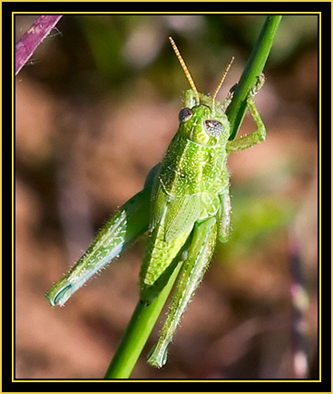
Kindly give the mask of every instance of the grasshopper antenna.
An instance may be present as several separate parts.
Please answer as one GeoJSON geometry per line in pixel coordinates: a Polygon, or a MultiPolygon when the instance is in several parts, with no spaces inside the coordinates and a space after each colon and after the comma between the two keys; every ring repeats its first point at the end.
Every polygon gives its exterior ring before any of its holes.
{"type": "Polygon", "coordinates": [[[198,92],[195,85],[190,73],[178,49],[172,37],[169,37],[169,40],[174,51],[186,76],[192,89],[194,93],[196,104],[199,105],[200,103],[199,93],[198,92]]]}
{"type": "Polygon", "coordinates": [[[219,82],[216,88],[212,97],[213,107],[214,109],[215,104],[215,100],[218,93],[221,87],[234,60],[234,57],[232,57],[223,74],[222,77],[219,82]]]}

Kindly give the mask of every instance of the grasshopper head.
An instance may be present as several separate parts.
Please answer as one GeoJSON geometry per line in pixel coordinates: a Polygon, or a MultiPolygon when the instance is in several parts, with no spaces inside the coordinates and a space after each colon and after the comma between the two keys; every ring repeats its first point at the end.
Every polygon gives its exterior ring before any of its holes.
{"type": "Polygon", "coordinates": [[[224,145],[228,140],[230,132],[229,122],[226,115],[215,110],[213,106],[209,102],[210,98],[206,96],[205,104],[196,105],[195,102],[191,102],[190,96],[192,91],[187,91],[185,94],[185,105],[191,104],[191,107],[184,107],[179,114],[179,131],[181,135],[190,140],[201,145],[206,146],[224,145]]]}
{"type": "Polygon", "coordinates": [[[186,138],[201,145],[206,146],[225,145],[229,137],[230,128],[227,116],[219,110],[216,110],[216,97],[229,70],[233,62],[234,58],[232,57],[211,98],[199,93],[195,85],[192,77],[173,39],[169,37],[171,45],[177,57],[191,87],[191,90],[186,91],[184,95],[184,107],[179,114],[179,122],[180,120],[179,132],[186,138]]]}

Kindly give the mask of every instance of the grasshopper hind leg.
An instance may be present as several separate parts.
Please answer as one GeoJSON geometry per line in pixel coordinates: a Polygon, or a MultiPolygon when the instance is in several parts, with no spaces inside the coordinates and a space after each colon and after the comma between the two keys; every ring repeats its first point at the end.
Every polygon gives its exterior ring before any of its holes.
{"type": "Polygon", "coordinates": [[[215,248],[217,233],[217,224],[215,218],[209,218],[202,222],[196,224],[193,231],[191,243],[186,253],[183,253],[185,260],[181,269],[177,282],[176,289],[171,302],[166,320],[160,334],[158,342],[149,354],[148,363],[153,366],[160,368],[166,363],[168,346],[171,341],[177,327],[181,318],[201,281],[208,266],[215,248]]]}

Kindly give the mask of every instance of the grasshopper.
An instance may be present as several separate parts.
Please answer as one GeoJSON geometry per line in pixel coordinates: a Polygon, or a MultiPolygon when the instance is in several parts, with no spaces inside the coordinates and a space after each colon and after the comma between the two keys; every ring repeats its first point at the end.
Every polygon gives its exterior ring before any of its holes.
{"type": "Polygon", "coordinates": [[[252,89],[247,99],[247,107],[257,126],[257,130],[251,134],[239,139],[229,140],[231,133],[229,121],[225,112],[232,99],[233,94],[231,90],[223,102],[215,100],[233,61],[232,57],[212,97],[199,93],[181,55],[172,38],[168,38],[192,89],[184,92],[183,107],[179,113],[179,128],[169,146],[162,162],[153,168],[148,175],[144,189],[123,205],[100,232],[91,246],[67,275],[52,287],[45,296],[51,305],[62,305],[92,276],[108,263],[140,235],[148,230],[148,237],[140,274],[140,298],[142,302],[149,304],[158,296],[177,266],[181,265],[174,294],[169,307],[168,313],[157,343],[150,353],[148,361],[152,366],[160,367],[166,363],[167,349],[183,314],[201,281],[213,255],[217,241],[227,242],[229,234],[231,205],[229,191],[229,175],[227,167],[227,160],[230,153],[249,148],[264,140],[266,135],[265,127],[257,110],[253,99],[264,83],[264,75],[258,76],[258,82],[252,89]]]}

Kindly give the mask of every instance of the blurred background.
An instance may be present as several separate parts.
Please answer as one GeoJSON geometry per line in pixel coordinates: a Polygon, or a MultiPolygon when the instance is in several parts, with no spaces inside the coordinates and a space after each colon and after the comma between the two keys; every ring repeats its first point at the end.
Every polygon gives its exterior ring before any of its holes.
{"type": "MultiPolygon", "coordinates": [[[[88,247],[94,236],[116,209],[142,188],[149,170],[160,161],[177,129],[182,92],[190,87],[168,41],[170,34],[175,40],[201,93],[213,92],[231,56],[235,56],[235,61],[219,94],[220,102],[238,80],[265,20],[265,16],[229,15],[123,15],[65,15],[16,78],[15,92],[16,130],[15,138],[16,206],[16,338],[15,346],[16,379],[102,378],[117,347],[138,300],[138,277],[145,241],[145,236],[74,295],[63,308],[49,306],[44,297],[45,292],[68,271],[88,247]]],[[[169,350],[168,362],[162,370],[155,370],[146,363],[146,355],[156,340],[164,318],[163,314],[132,374],[132,378],[161,379],[260,379],[317,378],[317,249],[318,71],[318,21],[316,16],[304,15],[283,17],[265,72],[267,82],[255,101],[268,130],[267,141],[251,149],[229,155],[232,203],[232,230],[229,243],[218,245],[211,265],[184,317],[169,350]],[[302,309],[301,313],[295,309],[295,299],[302,309]],[[301,293],[299,285],[303,285],[307,292],[301,293]]],[[[16,39],[20,38],[38,16],[21,16],[15,19],[16,39]]],[[[247,115],[239,134],[248,134],[256,129],[253,120],[247,115]]]]}

